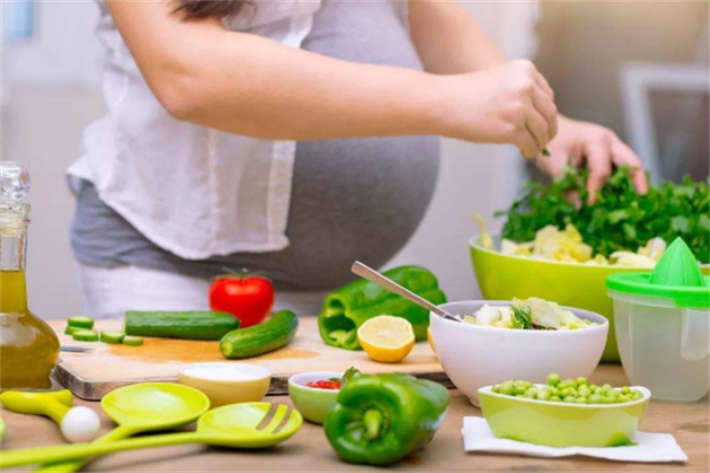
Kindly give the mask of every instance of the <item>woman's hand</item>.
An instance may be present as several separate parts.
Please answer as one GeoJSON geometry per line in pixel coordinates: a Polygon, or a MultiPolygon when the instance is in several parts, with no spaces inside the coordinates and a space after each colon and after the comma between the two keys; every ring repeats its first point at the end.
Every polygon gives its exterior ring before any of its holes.
{"type": "Polygon", "coordinates": [[[595,124],[573,120],[560,115],[558,119],[559,131],[556,138],[549,143],[548,148],[550,156],[538,156],[536,162],[537,167],[543,172],[552,177],[560,176],[568,164],[575,167],[580,167],[586,164],[590,171],[587,187],[590,205],[596,201],[596,194],[602,187],[612,172],[613,166],[628,166],[636,191],[641,194],[646,194],[648,186],[641,162],[638,156],[622,141],[611,130],[595,124]]]}
{"type": "Polygon", "coordinates": [[[526,157],[536,157],[557,133],[557,109],[554,103],[554,94],[548,83],[530,61],[511,61],[492,68],[477,72],[447,76],[440,76],[444,87],[445,135],[456,138],[475,142],[504,143],[515,144],[526,157]]]}

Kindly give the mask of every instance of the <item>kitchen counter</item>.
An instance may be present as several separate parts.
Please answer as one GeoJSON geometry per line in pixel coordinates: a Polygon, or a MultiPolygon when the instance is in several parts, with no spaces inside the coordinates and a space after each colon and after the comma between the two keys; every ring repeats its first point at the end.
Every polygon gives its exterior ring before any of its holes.
{"type": "MultiPolygon", "coordinates": [[[[642,424],[643,432],[671,432],[689,457],[688,464],[644,464],[618,463],[579,457],[552,459],[482,454],[464,454],[461,433],[463,416],[481,416],[480,410],[471,406],[459,391],[453,389],[451,407],[442,427],[431,444],[424,450],[393,468],[409,471],[583,471],[661,471],[710,472],[710,440],[709,407],[707,399],[694,404],[680,404],[652,402],[642,424]]],[[[196,471],[375,471],[371,468],[342,463],[328,444],[320,426],[305,423],[304,427],[290,440],[276,448],[262,451],[238,451],[195,445],[189,445],[120,453],[100,458],[85,467],[85,471],[196,471]]],[[[11,413],[2,409],[2,415],[8,427],[2,448],[7,449],[54,445],[62,442],[58,429],[49,419],[11,413]]],[[[597,384],[608,383],[615,385],[628,384],[621,366],[601,365],[590,379],[597,384]]],[[[113,427],[111,421],[101,412],[102,433],[113,427]]],[[[273,396],[266,400],[291,404],[288,396],[273,396]]],[[[77,401],[77,405],[87,405],[100,413],[99,403],[77,401]]]]}

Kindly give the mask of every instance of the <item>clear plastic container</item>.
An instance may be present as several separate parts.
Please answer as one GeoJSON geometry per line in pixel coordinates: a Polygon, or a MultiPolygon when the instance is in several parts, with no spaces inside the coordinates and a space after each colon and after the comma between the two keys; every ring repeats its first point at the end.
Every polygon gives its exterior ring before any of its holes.
{"type": "Polygon", "coordinates": [[[617,340],[622,363],[631,384],[645,386],[651,390],[653,399],[680,402],[694,402],[704,397],[709,391],[710,356],[710,311],[676,307],[672,299],[652,297],[609,291],[613,301],[617,340]]]}
{"type": "Polygon", "coordinates": [[[700,400],[708,393],[710,372],[709,356],[710,352],[710,279],[702,275],[694,255],[682,239],[678,238],[671,244],[658,262],[652,274],[644,273],[615,274],[608,276],[606,283],[608,293],[613,301],[616,336],[621,360],[631,384],[645,386],[651,390],[652,399],[680,402],[692,402],[700,400]]]}

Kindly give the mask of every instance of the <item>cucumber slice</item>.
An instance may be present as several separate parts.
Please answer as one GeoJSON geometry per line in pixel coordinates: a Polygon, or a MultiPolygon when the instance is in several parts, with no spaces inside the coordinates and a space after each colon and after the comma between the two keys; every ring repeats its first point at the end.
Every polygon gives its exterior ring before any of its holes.
{"type": "Polygon", "coordinates": [[[87,329],[80,327],[79,327],[68,325],[66,328],[64,333],[67,335],[72,335],[78,331],[87,330],[87,329]]]}
{"type": "Polygon", "coordinates": [[[130,336],[125,336],[122,341],[123,345],[135,346],[139,346],[144,344],[144,340],[142,337],[132,336],[128,335],[130,336]]]}
{"type": "Polygon", "coordinates": [[[115,332],[105,331],[100,333],[100,341],[104,343],[111,344],[121,344],[125,336],[125,332],[115,332]]]}
{"type": "Polygon", "coordinates": [[[86,329],[92,329],[94,325],[94,319],[90,317],[86,316],[76,316],[68,318],[68,325],[74,327],[78,327],[86,329]]]}
{"type": "Polygon", "coordinates": [[[99,340],[99,336],[97,332],[92,330],[78,330],[72,334],[74,340],[79,341],[91,342],[95,342],[99,340]]]}

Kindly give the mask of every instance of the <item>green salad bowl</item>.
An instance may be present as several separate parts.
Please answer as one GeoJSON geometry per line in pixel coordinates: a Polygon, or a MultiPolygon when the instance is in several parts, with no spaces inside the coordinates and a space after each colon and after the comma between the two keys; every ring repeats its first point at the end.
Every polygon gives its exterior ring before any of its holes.
{"type": "MultiPolygon", "coordinates": [[[[632,443],[641,421],[650,401],[651,392],[643,387],[632,387],[643,393],[643,398],[620,404],[575,404],[537,400],[500,394],[491,392],[492,385],[479,389],[480,407],[495,437],[554,447],[607,447],[628,445],[632,443]]],[[[545,385],[536,385],[539,389],[545,385]]]]}
{"type": "MultiPolygon", "coordinates": [[[[610,324],[606,346],[602,358],[602,362],[618,363],[620,359],[617,344],[614,322],[613,303],[606,290],[605,280],[610,274],[626,273],[650,272],[650,269],[592,265],[536,259],[513,255],[505,255],[497,251],[484,248],[480,243],[480,236],[470,239],[470,254],[475,275],[484,298],[491,300],[510,300],[514,298],[526,299],[532,296],[555,302],[561,305],[583,309],[602,315],[607,318],[610,324]]],[[[702,272],[706,275],[710,274],[710,265],[702,265],[702,272]]],[[[495,248],[500,248],[500,237],[494,237],[495,248]]]]}

